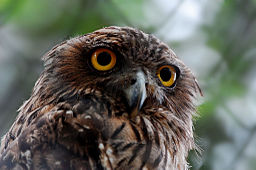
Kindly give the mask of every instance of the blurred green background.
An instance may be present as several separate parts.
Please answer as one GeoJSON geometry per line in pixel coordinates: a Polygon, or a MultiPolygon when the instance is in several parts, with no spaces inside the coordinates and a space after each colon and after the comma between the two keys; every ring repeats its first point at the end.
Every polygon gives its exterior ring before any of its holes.
{"type": "Polygon", "coordinates": [[[68,38],[87,33],[103,27],[112,25],[136,27],[148,33],[153,34],[168,44],[175,52],[194,72],[204,93],[204,97],[200,99],[198,111],[201,117],[195,118],[195,130],[197,143],[202,149],[201,156],[192,151],[188,159],[193,170],[256,170],[256,164],[256,44],[256,0],[158,0],[45,0],[41,1],[35,0],[0,0],[0,133],[1,137],[11,125],[17,115],[16,111],[24,100],[28,99],[34,84],[43,68],[40,57],[58,43],[68,38]]]}

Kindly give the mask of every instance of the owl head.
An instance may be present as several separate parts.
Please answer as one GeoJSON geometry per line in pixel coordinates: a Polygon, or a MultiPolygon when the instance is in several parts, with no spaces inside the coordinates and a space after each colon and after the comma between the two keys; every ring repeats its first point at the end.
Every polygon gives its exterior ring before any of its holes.
{"type": "Polygon", "coordinates": [[[116,100],[115,102],[122,103],[126,111],[132,117],[138,113],[145,114],[160,108],[169,111],[179,117],[186,117],[191,115],[194,111],[194,104],[193,99],[200,90],[198,85],[192,73],[167,45],[152,35],[143,33],[144,32],[128,27],[112,27],[104,28],[88,34],[68,40],[54,47],[48,54],[43,57],[45,69],[43,75],[48,78],[39,79],[37,84],[41,84],[40,88],[33,91],[45,92],[38,94],[41,98],[48,99],[39,101],[58,102],[62,100],[70,100],[74,99],[74,94],[83,95],[95,91],[99,91],[116,100]]]}

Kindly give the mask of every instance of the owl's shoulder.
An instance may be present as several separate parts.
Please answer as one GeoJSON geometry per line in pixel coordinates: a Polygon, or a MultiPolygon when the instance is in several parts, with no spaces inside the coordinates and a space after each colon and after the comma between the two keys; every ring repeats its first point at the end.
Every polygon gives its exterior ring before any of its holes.
{"type": "Polygon", "coordinates": [[[1,142],[0,168],[7,169],[13,168],[38,167],[47,168],[47,166],[58,168],[67,168],[66,166],[72,165],[73,168],[86,167],[101,167],[98,163],[99,156],[98,143],[99,131],[103,128],[104,122],[103,115],[108,113],[110,105],[98,101],[102,99],[90,96],[88,96],[74,102],[68,103],[64,102],[53,106],[50,105],[36,109],[28,113],[23,113],[21,112],[12,128],[4,137],[1,142]],[[69,164],[70,160],[73,164],[69,164]]]}

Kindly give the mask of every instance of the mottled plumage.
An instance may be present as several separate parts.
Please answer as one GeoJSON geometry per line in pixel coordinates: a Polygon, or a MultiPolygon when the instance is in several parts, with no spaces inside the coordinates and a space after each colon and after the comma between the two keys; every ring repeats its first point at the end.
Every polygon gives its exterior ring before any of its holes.
{"type": "Polygon", "coordinates": [[[192,73],[174,53],[162,42],[153,36],[129,27],[108,27],[85,35],[68,40],[56,46],[46,54],[43,58],[45,68],[35,85],[31,97],[19,108],[19,114],[11,128],[2,139],[0,151],[0,169],[174,169],[189,169],[186,159],[188,151],[195,148],[192,126],[192,117],[195,112],[194,100],[200,90],[192,73]],[[91,61],[92,52],[99,48],[106,48],[112,50],[116,56],[116,65],[108,71],[99,71],[93,68],[91,61]],[[157,72],[162,65],[170,65],[177,69],[177,77],[174,85],[170,87],[163,86],[157,75],[157,72]],[[137,92],[145,95],[138,95],[137,92]]]}

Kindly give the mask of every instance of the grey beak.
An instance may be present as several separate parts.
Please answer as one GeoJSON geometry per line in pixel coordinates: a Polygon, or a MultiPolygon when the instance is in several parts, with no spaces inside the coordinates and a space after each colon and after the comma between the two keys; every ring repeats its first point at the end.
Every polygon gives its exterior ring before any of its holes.
{"type": "Polygon", "coordinates": [[[143,72],[141,71],[140,71],[136,73],[135,82],[135,83],[130,85],[127,89],[124,90],[128,103],[131,109],[131,116],[133,116],[137,115],[137,114],[141,108],[147,96],[145,84],[145,76],[143,72]]]}

